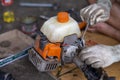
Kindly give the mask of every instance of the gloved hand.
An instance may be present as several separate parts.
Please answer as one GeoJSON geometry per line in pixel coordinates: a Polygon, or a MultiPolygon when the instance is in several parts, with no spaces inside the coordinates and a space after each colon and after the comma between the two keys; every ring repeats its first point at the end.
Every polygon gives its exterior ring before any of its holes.
{"type": "Polygon", "coordinates": [[[81,51],[80,55],[80,59],[86,63],[86,64],[90,65],[95,68],[103,67],[103,68],[108,66],[115,62],[116,62],[120,61],[120,45],[118,46],[111,46],[101,45],[97,45],[95,46],[86,48],[81,51]]]}
{"type": "Polygon", "coordinates": [[[83,21],[87,22],[90,21],[90,25],[93,25],[99,22],[103,22],[108,20],[110,15],[110,8],[105,6],[101,4],[93,4],[89,6],[84,8],[80,11],[80,15],[83,21]]]}

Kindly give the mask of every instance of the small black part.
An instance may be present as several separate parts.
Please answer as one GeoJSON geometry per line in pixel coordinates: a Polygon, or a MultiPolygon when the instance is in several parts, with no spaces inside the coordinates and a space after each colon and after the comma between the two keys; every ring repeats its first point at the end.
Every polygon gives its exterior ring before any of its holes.
{"type": "Polygon", "coordinates": [[[12,74],[1,71],[0,72],[0,80],[15,80],[12,75],[12,74]]]}
{"type": "Polygon", "coordinates": [[[116,78],[114,77],[109,77],[109,79],[107,80],[116,80],[116,78]]]}

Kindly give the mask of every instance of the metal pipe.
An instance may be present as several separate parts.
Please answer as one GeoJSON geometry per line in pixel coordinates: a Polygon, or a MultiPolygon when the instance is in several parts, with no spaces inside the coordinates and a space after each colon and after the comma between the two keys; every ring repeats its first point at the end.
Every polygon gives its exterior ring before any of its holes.
{"type": "Polygon", "coordinates": [[[47,3],[26,3],[22,2],[21,1],[20,6],[31,7],[53,7],[53,4],[47,3]]]}

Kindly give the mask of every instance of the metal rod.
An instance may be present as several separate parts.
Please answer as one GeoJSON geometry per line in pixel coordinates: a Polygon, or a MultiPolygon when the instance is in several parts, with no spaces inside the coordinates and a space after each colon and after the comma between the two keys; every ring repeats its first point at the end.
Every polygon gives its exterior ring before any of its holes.
{"type": "Polygon", "coordinates": [[[49,17],[42,15],[38,16],[42,19],[47,20],[49,19],[49,17]]]}
{"type": "Polygon", "coordinates": [[[81,38],[84,39],[84,38],[89,26],[89,22],[88,22],[84,32],[83,33],[81,38]]]}
{"type": "Polygon", "coordinates": [[[47,3],[24,3],[22,2],[21,1],[20,6],[33,7],[53,7],[53,4],[47,3]]]}

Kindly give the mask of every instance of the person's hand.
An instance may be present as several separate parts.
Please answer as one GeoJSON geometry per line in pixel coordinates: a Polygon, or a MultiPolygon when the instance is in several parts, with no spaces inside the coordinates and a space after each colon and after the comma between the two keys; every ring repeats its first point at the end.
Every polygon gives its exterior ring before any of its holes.
{"type": "Polygon", "coordinates": [[[90,25],[93,25],[99,22],[103,22],[108,20],[110,15],[110,11],[104,6],[100,4],[93,4],[91,5],[86,7],[81,10],[80,11],[80,15],[83,21],[88,22],[88,19],[90,21],[90,25]]]}
{"type": "Polygon", "coordinates": [[[101,45],[97,45],[95,46],[86,48],[81,51],[80,55],[80,59],[86,63],[86,64],[90,65],[95,68],[98,68],[103,67],[103,68],[108,66],[115,62],[119,61],[118,55],[119,56],[117,52],[117,46],[116,48],[112,46],[101,45]]]}

